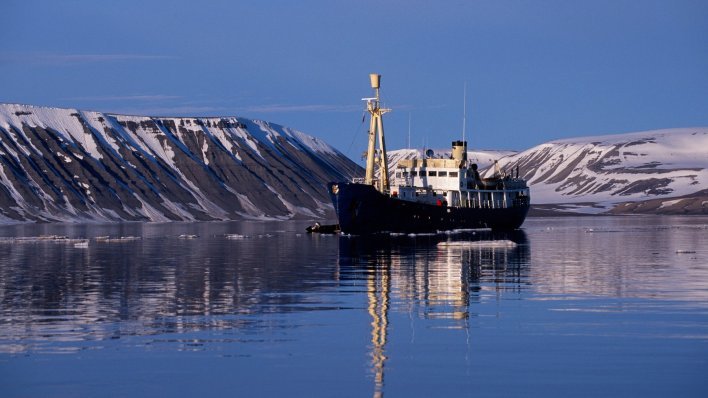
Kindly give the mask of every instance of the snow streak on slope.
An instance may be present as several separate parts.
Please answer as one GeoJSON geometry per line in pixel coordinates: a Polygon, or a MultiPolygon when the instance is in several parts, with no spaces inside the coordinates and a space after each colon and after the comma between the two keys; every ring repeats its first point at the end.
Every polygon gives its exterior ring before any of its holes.
{"type": "Polygon", "coordinates": [[[708,128],[682,128],[603,136],[559,140],[540,145],[500,161],[501,167],[510,170],[518,165],[522,176],[528,180],[532,190],[532,204],[554,203],[598,203],[609,209],[619,202],[640,201],[689,195],[706,188],[708,184],[708,128]]]}
{"type": "Polygon", "coordinates": [[[150,221],[236,219],[250,218],[271,219],[333,217],[325,186],[328,181],[348,180],[361,169],[336,150],[320,140],[297,131],[265,122],[233,117],[219,118],[170,118],[115,115],[66,109],[9,104],[0,104],[0,220],[70,221],[79,220],[145,220],[150,221]]]}

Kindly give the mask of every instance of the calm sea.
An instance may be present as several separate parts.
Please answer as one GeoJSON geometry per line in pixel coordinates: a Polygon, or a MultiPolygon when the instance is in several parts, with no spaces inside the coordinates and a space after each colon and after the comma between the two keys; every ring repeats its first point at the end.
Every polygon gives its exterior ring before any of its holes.
{"type": "Polygon", "coordinates": [[[504,235],[473,231],[425,236],[380,236],[373,239],[305,234],[305,223],[200,223],[85,225],[25,225],[0,227],[0,397],[143,397],[168,396],[309,397],[498,397],[521,396],[556,397],[708,397],[708,217],[586,217],[527,219],[522,232],[504,235]]]}

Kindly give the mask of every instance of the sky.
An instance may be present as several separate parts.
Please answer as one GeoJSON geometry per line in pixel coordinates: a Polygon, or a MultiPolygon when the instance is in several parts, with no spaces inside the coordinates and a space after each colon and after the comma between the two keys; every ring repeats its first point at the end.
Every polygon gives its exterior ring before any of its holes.
{"type": "Polygon", "coordinates": [[[393,110],[384,117],[387,149],[411,147],[448,148],[451,141],[463,138],[463,115],[466,119],[465,137],[471,149],[523,150],[556,139],[667,128],[708,126],[708,1],[596,0],[591,1],[367,0],[348,1],[292,0],[229,1],[143,0],[100,1],[94,0],[1,0],[0,5],[0,102],[74,108],[114,113],[159,116],[239,116],[281,124],[321,138],[356,161],[365,148],[368,124],[362,123],[365,104],[360,99],[371,96],[368,73],[380,73],[382,105],[393,110]]]}

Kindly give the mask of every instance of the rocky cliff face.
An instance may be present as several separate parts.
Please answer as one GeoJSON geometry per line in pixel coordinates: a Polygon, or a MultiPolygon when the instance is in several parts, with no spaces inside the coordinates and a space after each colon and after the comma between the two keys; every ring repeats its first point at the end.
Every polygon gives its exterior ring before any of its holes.
{"type": "Polygon", "coordinates": [[[102,221],[137,220],[142,221],[325,218],[335,217],[325,187],[326,182],[345,180],[362,173],[360,167],[321,140],[282,126],[241,118],[171,118],[115,115],[85,111],[0,103],[0,220],[61,221],[102,221]]]}

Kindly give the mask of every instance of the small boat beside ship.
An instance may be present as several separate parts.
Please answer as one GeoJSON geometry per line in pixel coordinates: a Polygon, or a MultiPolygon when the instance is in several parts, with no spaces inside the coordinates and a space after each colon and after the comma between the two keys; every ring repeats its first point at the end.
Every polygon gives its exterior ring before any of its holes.
{"type": "Polygon", "coordinates": [[[340,232],[357,235],[383,232],[404,233],[422,233],[458,229],[488,228],[494,230],[511,230],[521,227],[530,208],[530,192],[525,180],[516,175],[502,173],[497,166],[491,178],[481,178],[477,165],[467,160],[467,141],[452,141],[452,152],[450,158],[435,158],[430,150],[422,159],[407,159],[399,161],[394,172],[389,174],[382,115],[391,110],[380,107],[380,74],[370,74],[371,85],[375,92],[375,97],[366,98],[368,111],[371,116],[365,178],[349,182],[333,182],[327,185],[338,218],[340,232]]]}

